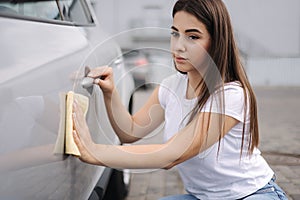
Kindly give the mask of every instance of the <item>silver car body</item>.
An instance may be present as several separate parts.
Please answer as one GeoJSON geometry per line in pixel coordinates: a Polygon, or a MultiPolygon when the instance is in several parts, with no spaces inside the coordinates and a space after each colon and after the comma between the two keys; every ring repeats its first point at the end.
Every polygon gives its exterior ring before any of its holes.
{"type": "Polygon", "coordinates": [[[118,143],[108,120],[102,98],[102,94],[98,87],[94,87],[92,93],[88,93],[80,84],[84,71],[85,66],[93,67],[110,64],[113,68],[116,83],[124,104],[127,106],[134,86],[132,77],[125,70],[119,46],[109,39],[99,27],[90,3],[84,0],[78,0],[92,21],[87,25],[82,26],[75,23],[58,20],[50,20],[32,16],[24,16],[0,10],[0,133],[0,199],[83,199],[88,199],[97,183],[103,174],[106,168],[86,164],[72,156],[53,153],[58,134],[60,112],[59,93],[71,90],[89,97],[90,105],[87,119],[94,141],[101,143],[118,143]]]}

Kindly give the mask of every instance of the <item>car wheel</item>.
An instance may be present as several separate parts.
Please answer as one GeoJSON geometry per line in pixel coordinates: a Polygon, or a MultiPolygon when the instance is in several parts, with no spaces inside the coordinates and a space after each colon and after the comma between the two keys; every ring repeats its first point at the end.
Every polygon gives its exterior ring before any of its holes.
{"type": "Polygon", "coordinates": [[[124,180],[124,176],[123,171],[115,170],[113,170],[111,175],[110,180],[108,184],[106,192],[103,198],[103,200],[124,200],[128,193],[129,188],[127,184],[125,184],[124,180]]]}

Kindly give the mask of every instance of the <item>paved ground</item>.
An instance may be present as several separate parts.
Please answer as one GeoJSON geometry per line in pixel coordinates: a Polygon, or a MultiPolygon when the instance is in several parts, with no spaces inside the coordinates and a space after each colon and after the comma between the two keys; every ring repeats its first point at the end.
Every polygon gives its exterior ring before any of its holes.
{"type": "MultiPolygon", "coordinates": [[[[277,182],[286,192],[290,200],[300,200],[300,119],[300,88],[286,87],[260,87],[255,89],[258,101],[260,129],[261,137],[260,149],[268,162],[277,175],[277,182]]],[[[131,181],[131,188],[127,200],[155,200],[162,196],[184,193],[184,189],[177,172],[175,168],[170,170],[142,171],[137,171],[132,174],[131,181]]],[[[137,109],[145,100],[152,90],[136,92],[134,108],[137,109]]],[[[161,134],[157,134],[141,143],[159,142],[161,138],[161,134]]]]}

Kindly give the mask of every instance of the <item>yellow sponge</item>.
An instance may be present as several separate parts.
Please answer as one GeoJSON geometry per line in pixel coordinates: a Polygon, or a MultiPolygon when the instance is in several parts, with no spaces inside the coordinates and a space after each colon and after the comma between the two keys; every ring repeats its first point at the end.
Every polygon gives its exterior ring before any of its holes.
{"type": "Polygon", "coordinates": [[[69,91],[68,93],[61,93],[60,96],[60,121],[57,141],[55,146],[54,153],[62,153],[75,155],[80,157],[80,153],[73,139],[73,133],[72,135],[73,127],[73,122],[72,118],[73,108],[73,103],[75,99],[77,100],[78,104],[84,112],[84,116],[86,116],[88,110],[89,104],[89,100],[86,96],[69,91]]]}

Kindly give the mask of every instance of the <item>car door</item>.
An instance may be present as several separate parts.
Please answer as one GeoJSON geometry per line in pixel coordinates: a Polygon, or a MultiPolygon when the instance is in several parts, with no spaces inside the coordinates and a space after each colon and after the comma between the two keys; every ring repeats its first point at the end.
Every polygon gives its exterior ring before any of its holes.
{"type": "MultiPolygon", "coordinates": [[[[120,48],[115,43],[108,41],[99,46],[106,48],[97,48],[106,37],[100,29],[90,10],[88,2],[82,0],[58,1],[26,1],[5,2],[0,4],[0,42],[1,46],[0,53],[0,161],[0,199],[88,199],[94,188],[106,169],[86,164],[71,156],[53,151],[57,141],[60,116],[60,102],[59,93],[71,90],[89,97],[90,105],[87,120],[95,141],[105,143],[117,143],[118,141],[113,134],[106,115],[104,106],[101,96],[101,92],[96,86],[91,93],[81,87],[81,80],[84,75],[85,66],[93,67],[109,63],[115,69],[117,80],[124,72],[120,48]]],[[[129,101],[131,89],[123,88],[132,86],[132,82],[128,76],[127,78],[120,79],[123,84],[117,84],[124,102],[125,103],[129,101]]]]}

